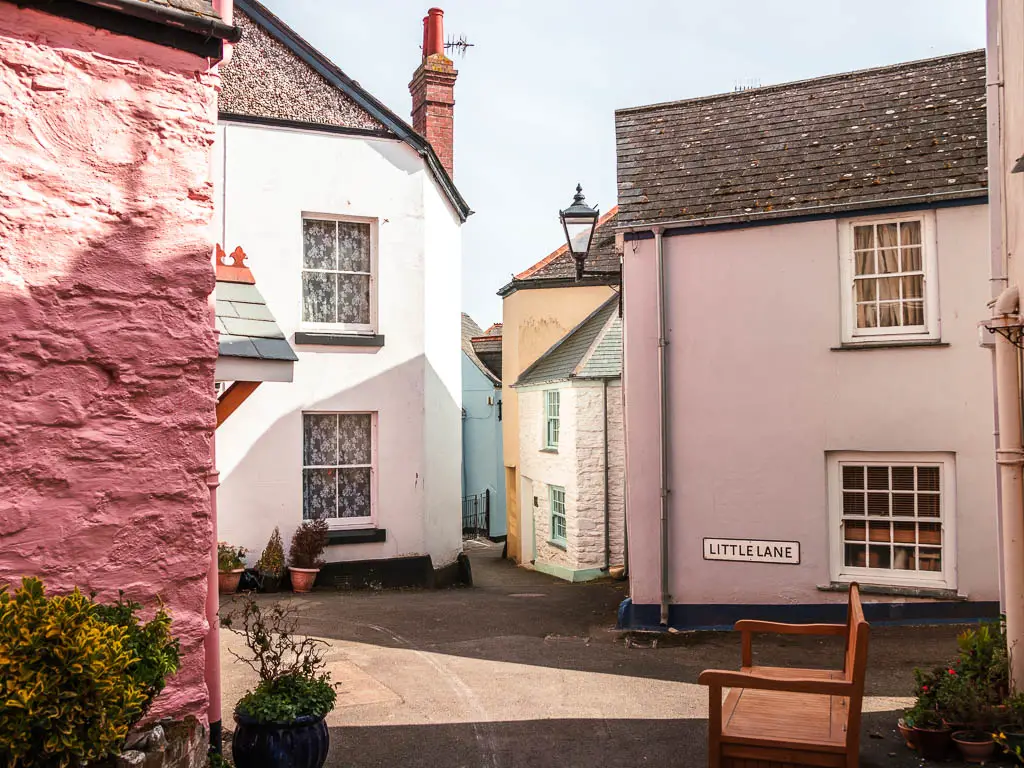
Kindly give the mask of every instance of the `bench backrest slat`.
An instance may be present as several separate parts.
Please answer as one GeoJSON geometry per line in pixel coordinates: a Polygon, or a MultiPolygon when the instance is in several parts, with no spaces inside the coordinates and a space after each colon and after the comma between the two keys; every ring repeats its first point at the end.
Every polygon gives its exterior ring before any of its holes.
{"type": "Polygon", "coordinates": [[[847,749],[851,748],[859,742],[862,702],[866,670],[869,633],[869,626],[864,617],[858,584],[854,583],[849,586],[848,626],[844,664],[844,678],[854,684],[854,690],[850,696],[847,738],[847,749]]]}

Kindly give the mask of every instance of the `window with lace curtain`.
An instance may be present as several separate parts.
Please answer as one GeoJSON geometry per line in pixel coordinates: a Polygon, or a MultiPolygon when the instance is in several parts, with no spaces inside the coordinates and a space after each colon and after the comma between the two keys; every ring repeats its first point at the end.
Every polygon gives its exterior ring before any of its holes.
{"type": "Polygon", "coordinates": [[[376,300],[375,289],[375,228],[371,221],[303,216],[302,323],[305,328],[339,330],[370,333],[375,331],[376,300]]]}
{"type": "Polygon", "coordinates": [[[372,524],[374,509],[373,489],[375,466],[375,415],[371,413],[303,413],[303,518],[325,517],[332,527],[363,527],[372,524]]]}
{"type": "Polygon", "coordinates": [[[843,341],[847,343],[938,339],[939,324],[936,261],[933,237],[933,218],[930,212],[906,216],[853,220],[841,223],[841,236],[844,316],[843,341]]]}

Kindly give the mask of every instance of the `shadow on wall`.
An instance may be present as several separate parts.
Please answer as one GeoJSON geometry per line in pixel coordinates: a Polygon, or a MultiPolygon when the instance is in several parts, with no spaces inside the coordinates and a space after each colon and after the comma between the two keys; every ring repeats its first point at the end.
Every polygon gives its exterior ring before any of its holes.
{"type": "MultiPolygon", "coordinates": [[[[432,554],[435,568],[448,564],[437,544],[429,551],[432,540],[451,538],[451,562],[461,550],[461,510],[459,504],[459,444],[451,446],[452,478],[450,522],[444,509],[429,509],[425,483],[429,476],[428,437],[425,432],[427,411],[432,409],[434,421],[450,420],[454,435],[459,435],[461,411],[422,354],[352,385],[300,406],[275,419],[241,455],[227,455],[227,440],[218,445],[220,465],[233,465],[222,472],[218,500],[221,536],[250,549],[250,564],[255,562],[275,526],[279,527],[286,544],[302,520],[302,413],[312,411],[377,411],[377,526],[387,529],[387,543],[342,547],[344,560],[432,554]],[[426,405],[427,392],[434,402],[426,405]],[[425,521],[421,509],[428,513],[425,521]]],[[[258,418],[259,397],[273,397],[277,385],[266,384],[267,389],[247,401],[233,414],[232,419],[258,418]]]]}
{"type": "MultiPolygon", "coordinates": [[[[214,370],[217,352],[207,300],[215,281],[202,218],[212,210],[211,185],[190,186],[210,143],[195,116],[150,106],[146,93],[160,89],[162,104],[180,98],[199,104],[213,88],[192,72],[138,65],[125,58],[123,39],[88,36],[90,55],[68,46],[55,53],[63,35],[53,33],[52,48],[39,51],[37,65],[89,58],[98,82],[132,84],[93,90],[62,70],[56,80],[70,85],[25,94],[20,70],[7,70],[15,89],[5,128],[5,148],[12,161],[0,170],[0,183],[12,207],[0,222],[0,328],[0,381],[4,395],[0,424],[0,582],[16,583],[27,573],[42,577],[51,593],[66,592],[77,586],[107,602],[121,590],[150,609],[161,599],[173,617],[172,633],[181,641],[181,668],[151,712],[152,716],[201,714],[206,704],[202,642],[206,629],[204,610],[210,549],[210,496],[206,480],[215,421],[214,370]]],[[[38,48],[36,36],[18,39],[5,31],[5,46],[38,48]]]]}

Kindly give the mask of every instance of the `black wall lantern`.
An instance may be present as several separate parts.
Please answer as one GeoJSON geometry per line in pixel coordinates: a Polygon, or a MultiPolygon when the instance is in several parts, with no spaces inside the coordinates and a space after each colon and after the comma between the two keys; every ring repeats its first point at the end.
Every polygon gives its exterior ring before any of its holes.
{"type": "Polygon", "coordinates": [[[586,259],[590,249],[599,216],[599,212],[596,206],[592,208],[586,205],[581,185],[577,184],[572,206],[560,211],[560,217],[564,230],[569,251],[575,263],[577,281],[583,278],[586,259]]]}

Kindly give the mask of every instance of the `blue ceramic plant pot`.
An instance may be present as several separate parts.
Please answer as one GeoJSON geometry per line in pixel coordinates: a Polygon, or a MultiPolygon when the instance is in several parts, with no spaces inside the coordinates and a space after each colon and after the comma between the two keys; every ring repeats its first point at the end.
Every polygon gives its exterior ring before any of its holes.
{"type": "Polygon", "coordinates": [[[236,712],[234,718],[236,725],[232,741],[232,756],[236,768],[322,768],[327,758],[329,747],[329,733],[323,717],[302,717],[290,724],[276,724],[260,723],[250,717],[236,712]]]}

